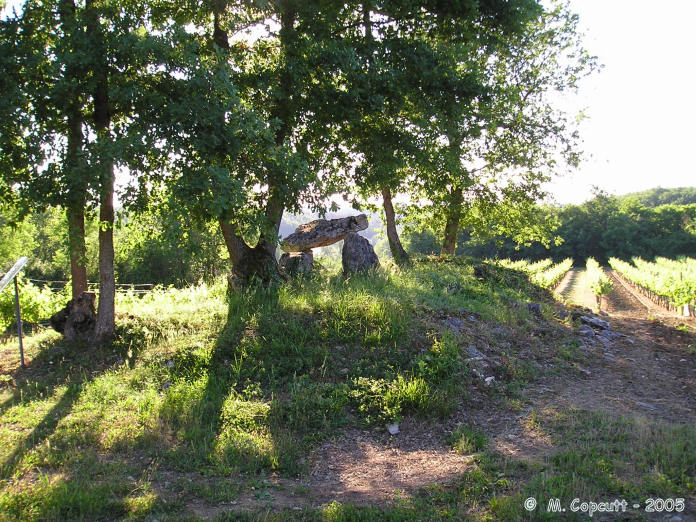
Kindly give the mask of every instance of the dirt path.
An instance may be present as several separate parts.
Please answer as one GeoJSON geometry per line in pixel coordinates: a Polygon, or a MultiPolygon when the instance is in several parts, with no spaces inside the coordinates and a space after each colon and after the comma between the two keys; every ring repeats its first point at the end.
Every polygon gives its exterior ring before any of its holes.
{"type": "Polygon", "coordinates": [[[592,309],[596,307],[596,301],[592,293],[586,283],[586,271],[583,269],[577,269],[573,268],[568,272],[555,291],[556,295],[564,302],[592,309]]]}
{"type": "MultiPolygon", "coordinates": [[[[572,383],[559,395],[565,404],[586,408],[600,408],[624,414],[639,414],[663,421],[696,423],[696,361],[691,353],[696,339],[696,325],[692,319],[667,316],[665,312],[642,296],[636,294],[609,270],[615,288],[603,299],[603,306],[613,330],[627,336],[616,340],[607,345],[601,343],[588,349],[587,369],[587,378],[572,383]]],[[[575,289],[575,295],[582,294],[581,290],[575,289]]]]}

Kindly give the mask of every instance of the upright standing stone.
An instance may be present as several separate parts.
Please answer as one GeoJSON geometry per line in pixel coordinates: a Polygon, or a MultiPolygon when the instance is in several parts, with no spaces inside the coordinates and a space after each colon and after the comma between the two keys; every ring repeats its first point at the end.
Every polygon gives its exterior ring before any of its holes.
{"type": "Polygon", "coordinates": [[[279,260],[279,267],[288,274],[308,274],[312,271],[313,265],[313,255],[311,251],[305,252],[294,252],[282,254],[279,260]]]}
{"type": "Polygon", "coordinates": [[[281,244],[281,249],[285,252],[299,252],[308,251],[314,248],[330,245],[344,239],[349,233],[356,232],[367,229],[368,225],[367,217],[364,213],[359,215],[329,220],[320,219],[298,226],[295,231],[284,239],[281,244]]]}
{"type": "Polygon", "coordinates": [[[370,242],[365,238],[355,233],[350,233],[345,237],[342,252],[342,264],[344,273],[348,274],[360,271],[364,271],[374,267],[375,268],[380,266],[379,260],[370,242]]]}

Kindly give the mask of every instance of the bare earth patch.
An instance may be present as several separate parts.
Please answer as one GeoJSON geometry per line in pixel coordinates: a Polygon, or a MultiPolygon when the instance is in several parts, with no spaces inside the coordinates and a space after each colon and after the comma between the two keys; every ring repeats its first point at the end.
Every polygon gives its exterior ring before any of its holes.
{"type": "Polygon", "coordinates": [[[384,430],[367,432],[350,429],[341,440],[322,445],[314,454],[310,487],[317,502],[329,502],[336,499],[341,502],[364,503],[392,499],[397,495],[409,495],[425,485],[448,482],[467,469],[470,458],[457,454],[444,445],[441,427],[436,428],[430,424],[406,418],[400,427],[402,432],[392,437],[384,430]]]}

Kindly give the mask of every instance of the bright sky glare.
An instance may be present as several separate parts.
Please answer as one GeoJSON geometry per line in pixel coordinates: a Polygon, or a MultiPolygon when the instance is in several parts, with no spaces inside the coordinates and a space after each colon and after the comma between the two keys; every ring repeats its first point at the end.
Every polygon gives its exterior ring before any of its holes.
{"type": "Polygon", "coordinates": [[[588,119],[582,124],[581,133],[587,158],[574,176],[561,178],[550,186],[559,203],[578,203],[589,198],[591,186],[596,185],[612,194],[622,194],[657,187],[696,186],[696,170],[694,166],[696,106],[694,52],[696,48],[692,21],[696,18],[696,3],[691,0],[667,0],[657,3],[644,0],[571,0],[571,8],[579,14],[586,48],[605,66],[602,71],[583,83],[577,100],[571,102],[587,108],[588,119]]]}
{"type": "MultiPolygon", "coordinates": [[[[614,194],[623,194],[657,187],[696,186],[696,169],[692,158],[696,145],[696,109],[694,52],[696,45],[692,24],[696,17],[696,3],[691,0],[668,0],[658,3],[646,0],[571,0],[571,8],[580,15],[580,26],[585,35],[585,45],[592,54],[597,55],[605,69],[583,83],[577,97],[568,97],[568,106],[574,110],[585,108],[588,119],[583,122],[581,129],[586,160],[574,174],[562,177],[549,185],[558,203],[579,203],[591,197],[591,187],[595,186],[614,194]]],[[[21,6],[22,0],[8,0],[6,7],[21,6]]]]}

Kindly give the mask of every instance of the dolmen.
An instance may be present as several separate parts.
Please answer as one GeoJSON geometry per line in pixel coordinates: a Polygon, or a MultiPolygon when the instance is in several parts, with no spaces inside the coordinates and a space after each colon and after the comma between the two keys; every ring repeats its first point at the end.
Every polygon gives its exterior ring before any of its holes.
{"type": "Polygon", "coordinates": [[[368,222],[366,214],[362,214],[354,216],[327,220],[319,219],[301,225],[281,242],[281,248],[284,252],[279,261],[279,267],[289,274],[309,274],[313,267],[313,248],[327,246],[343,240],[342,259],[344,273],[349,274],[379,266],[379,261],[372,246],[367,239],[356,233],[368,228],[368,222]]]}

